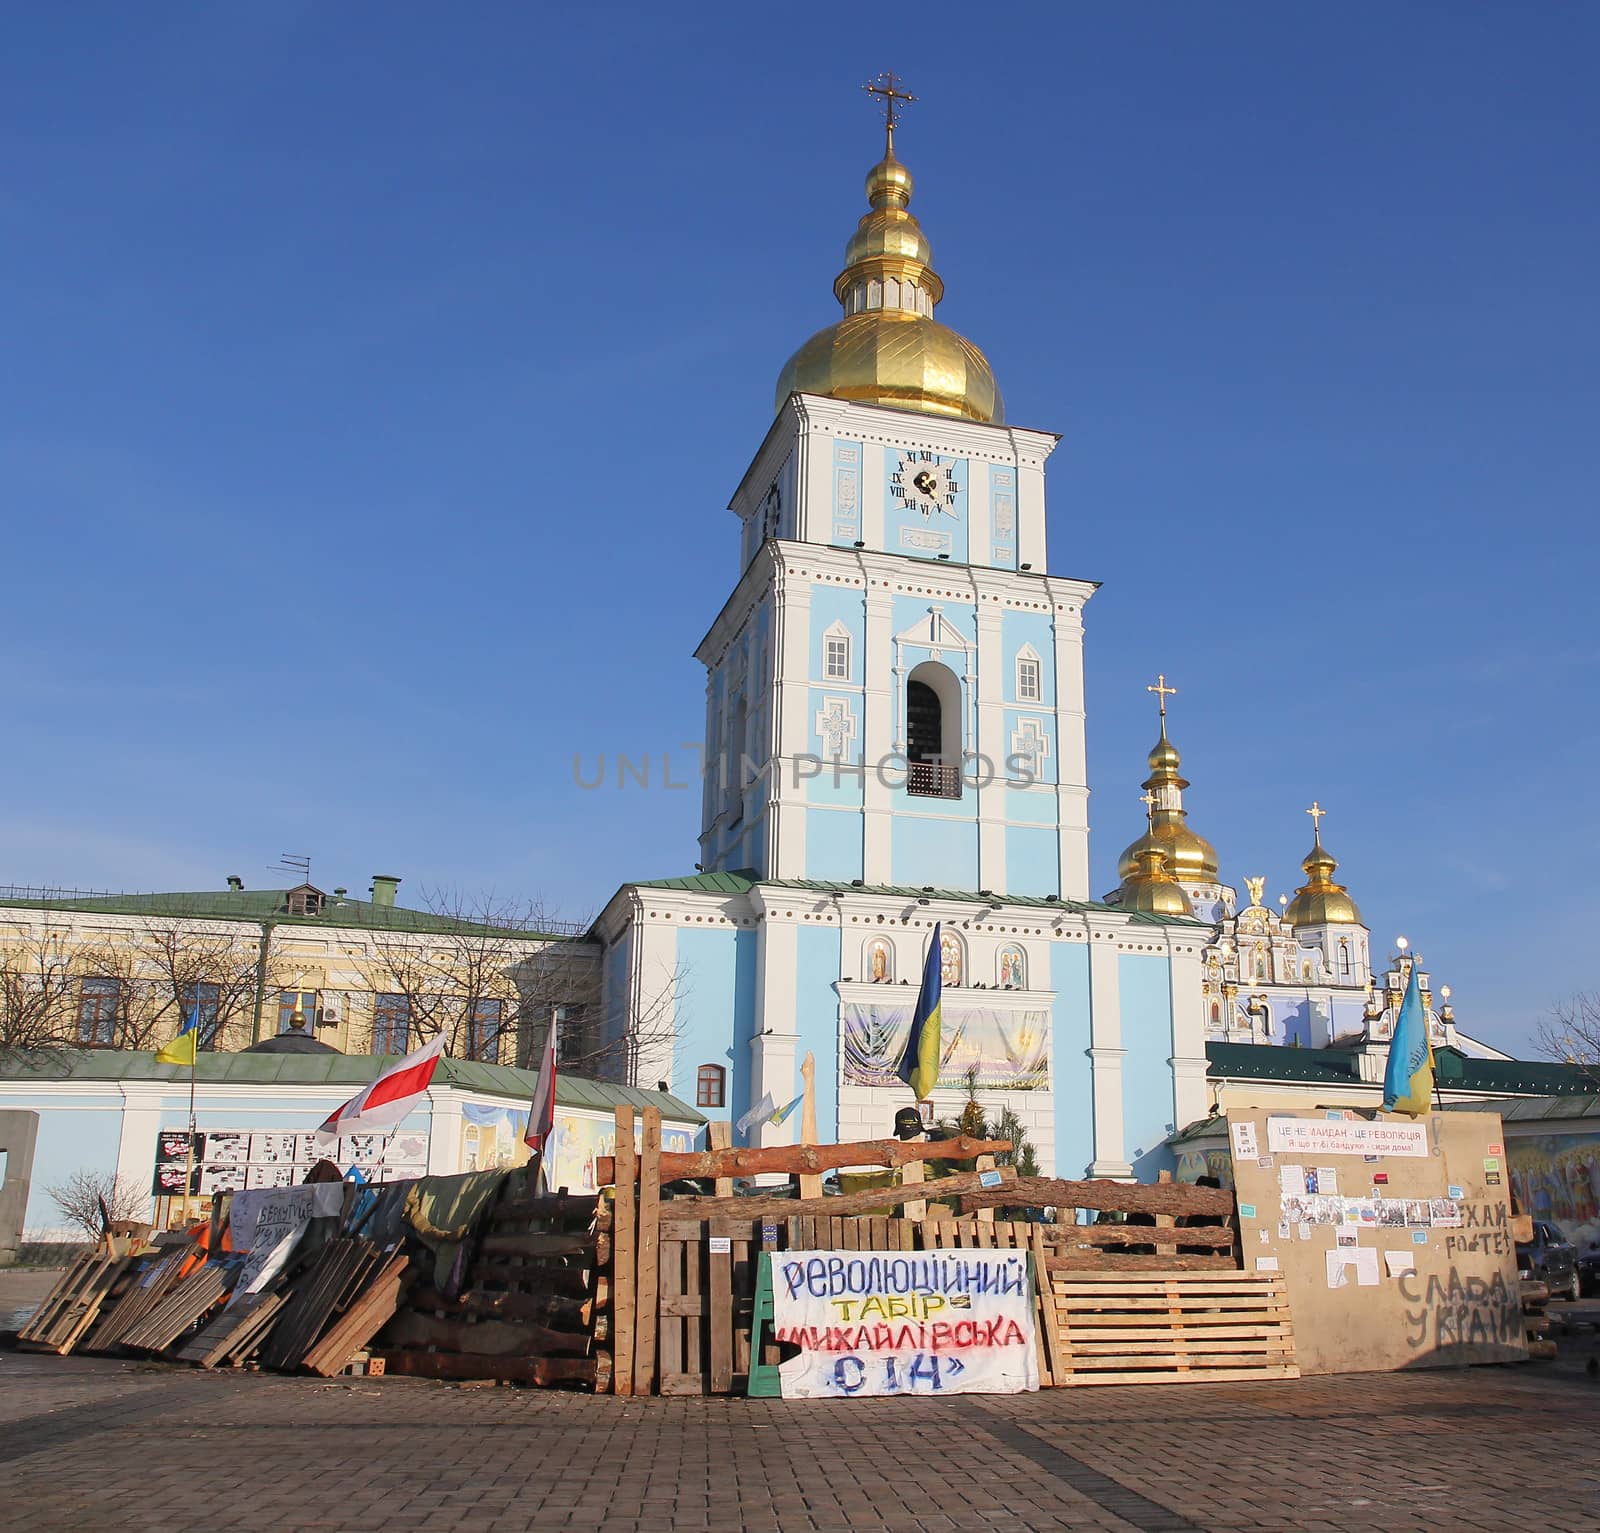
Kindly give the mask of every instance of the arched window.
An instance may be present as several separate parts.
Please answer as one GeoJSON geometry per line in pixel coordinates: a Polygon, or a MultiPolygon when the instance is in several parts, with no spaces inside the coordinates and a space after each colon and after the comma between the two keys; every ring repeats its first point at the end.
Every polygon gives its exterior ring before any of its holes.
{"type": "Polygon", "coordinates": [[[1351,972],[1351,967],[1348,940],[1341,937],[1339,945],[1339,971],[1341,976],[1348,977],[1351,972]]]}
{"type": "Polygon", "coordinates": [[[964,949],[960,937],[950,932],[942,932],[941,937],[941,982],[944,987],[961,987],[964,982],[964,949]]]}
{"type": "Polygon", "coordinates": [[[696,1107],[722,1108],[725,1104],[725,1087],[726,1073],[725,1068],[714,1064],[700,1065],[697,1071],[696,1094],[696,1107]]]}
{"type": "Polygon", "coordinates": [[[1025,989],[1026,985],[1025,957],[1019,946],[1007,945],[1001,949],[998,956],[997,973],[997,982],[1002,989],[1025,989]]]}
{"type": "Polygon", "coordinates": [[[913,669],[906,682],[905,752],[909,763],[907,791],[915,795],[954,798],[961,797],[962,707],[960,683],[948,667],[936,662],[924,662],[913,669]]]}
{"type": "Polygon", "coordinates": [[[884,938],[872,938],[866,945],[863,968],[865,978],[872,983],[892,983],[894,979],[893,949],[884,938]]]}
{"type": "Polygon", "coordinates": [[[1017,655],[1015,687],[1017,701],[1021,703],[1039,703],[1043,700],[1042,664],[1038,655],[1031,645],[1024,645],[1017,655]]]}

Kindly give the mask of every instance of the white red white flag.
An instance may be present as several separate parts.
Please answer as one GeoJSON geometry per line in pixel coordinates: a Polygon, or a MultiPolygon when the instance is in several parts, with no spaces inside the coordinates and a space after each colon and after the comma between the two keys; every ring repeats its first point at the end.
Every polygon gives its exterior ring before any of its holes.
{"type": "Polygon", "coordinates": [[[383,1072],[361,1092],[338,1108],[315,1131],[321,1135],[339,1135],[395,1126],[408,1114],[427,1090],[444,1049],[445,1038],[442,1032],[383,1072]]]}
{"type": "Polygon", "coordinates": [[[556,1086],[556,1022],[552,1019],[549,1029],[530,1106],[524,1138],[526,1144],[536,1153],[542,1151],[553,1128],[556,1086]]]}

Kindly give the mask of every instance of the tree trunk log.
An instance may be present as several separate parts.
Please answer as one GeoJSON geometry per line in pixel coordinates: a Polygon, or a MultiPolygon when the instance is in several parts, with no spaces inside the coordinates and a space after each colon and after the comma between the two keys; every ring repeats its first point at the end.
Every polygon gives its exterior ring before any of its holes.
{"type": "Polygon", "coordinates": [[[1076,1247],[1123,1247],[1133,1245],[1195,1246],[1227,1250],[1233,1246],[1234,1232],[1226,1226],[1205,1226],[1181,1230],[1139,1225],[1044,1226],[1046,1244],[1053,1253],[1076,1247]]]}
{"type": "MultiPolygon", "coordinates": [[[[1186,1183],[1139,1184],[1102,1180],[1073,1180],[1038,1178],[1020,1178],[1008,1188],[962,1196],[963,1212],[996,1205],[1054,1208],[1081,1208],[1098,1211],[1143,1212],[1155,1214],[1231,1216],[1234,1211],[1234,1194],[1229,1190],[1197,1187],[1186,1183]]],[[[1165,1236],[1176,1244],[1175,1236],[1165,1236]]]]}
{"type": "Polygon", "coordinates": [[[905,1142],[895,1139],[844,1144],[775,1146],[692,1152],[661,1152],[660,1175],[662,1182],[767,1173],[816,1174],[831,1169],[856,1166],[899,1166],[913,1161],[975,1159],[978,1155],[1006,1153],[1013,1148],[1010,1141],[981,1141],[965,1136],[945,1140],[905,1142]]]}
{"type": "MultiPolygon", "coordinates": [[[[769,1196],[716,1198],[699,1196],[671,1199],[663,1204],[663,1214],[672,1218],[690,1217],[695,1219],[726,1218],[760,1220],[789,1217],[827,1216],[834,1217],[894,1207],[916,1200],[937,1199],[979,1189],[982,1172],[959,1172],[947,1177],[911,1185],[876,1188],[840,1196],[801,1200],[787,1197],[769,1196]]],[[[1016,1172],[1009,1166],[997,1169],[1005,1186],[1016,1185],[1016,1172]]]]}
{"type": "Polygon", "coordinates": [[[1051,1275],[1112,1271],[1155,1272],[1209,1270],[1241,1270],[1238,1263],[1230,1256],[1135,1254],[1083,1249],[1046,1258],[1046,1268],[1051,1275]]]}

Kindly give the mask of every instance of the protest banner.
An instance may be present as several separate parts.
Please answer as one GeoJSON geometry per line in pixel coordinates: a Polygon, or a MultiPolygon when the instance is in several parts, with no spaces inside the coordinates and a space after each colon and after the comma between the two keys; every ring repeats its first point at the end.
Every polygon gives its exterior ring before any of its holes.
{"type": "Polygon", "coordinates": [[[791,1251],[772,1255],[774,1330],[777,1340],[799,1346],[799,1354],[779,1365],[783,1398],[818,1399],[881,1395],[1025,1392],[1039,1388],[1033,1313],[1033,1286],[1027,1252],[934,1249],[918,1252],[791,1251]]]}

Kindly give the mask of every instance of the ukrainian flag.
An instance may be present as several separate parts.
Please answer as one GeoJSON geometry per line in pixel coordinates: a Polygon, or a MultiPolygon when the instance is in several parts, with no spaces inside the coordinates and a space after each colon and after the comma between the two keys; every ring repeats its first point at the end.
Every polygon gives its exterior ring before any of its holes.
{"type": "Polygon", "coordinates": [[[1400,1112],[1415,1117],[1428,1113],[1433,1090],[1434,1060],[1428,1035],[1426,1014],[1421,1001],[1418,979],[1418,963],[1414,960],[1405,994],[1392,1037],[1384,1081],[1383,1110],[1400,1112]]]}
{"type": "Polygon", "coordinates": [[[199,1009],[196,1005],[184,1022],[177,1036],[155,1054],[156,1062],[178,1065],[194,1066],[196,1059],[197,1036],[199,1021],[199,1009]]]}
{"type": "Polygon", "coordinates": [[[941,1058],[942,949],[940,924],[936,922],[926,957],[907,1043],[897,1071],[898,1078],[908,1084],[919,1101],[928,1098],[937,1082],[941,1058]]]}

